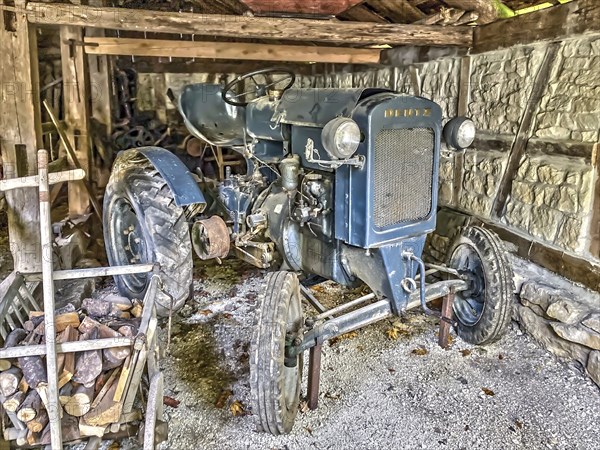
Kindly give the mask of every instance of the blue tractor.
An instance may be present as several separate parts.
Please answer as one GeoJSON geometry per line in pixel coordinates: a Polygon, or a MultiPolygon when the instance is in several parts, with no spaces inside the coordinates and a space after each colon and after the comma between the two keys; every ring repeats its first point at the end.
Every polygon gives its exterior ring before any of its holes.
{"type": "MultiPolygon", "coordinates": [[[[179,100],[179,108],[190,134],[213,147],[223,148],[230,163],[220,175],[209,164],[192,174],[173,153],[155,146],[123,151],[117,158],[104,200],[105,243],[111,266],[153,262],[160,266],[165,294],[158,302],[159,312],[167,315],[181,307],[191,294],[193,249],[201,259],[218,261],[232,254],[258,267],[272,269],[257,306],[250,358],[253,411],[260,428],[275,435],[291,431],[300,401],[304,351],[310,350],[309,405],[316,406],[321,345],[324,341],[415,307],[440,316],[444,334],[452,324],[461,338],[473,344],[486,344],[501,338],[510,320],[513,297],[513,275],[501,240],[489,230],[475,226],[464,229],[450,251],[446,264],[426,264],[421,260],[427,235],[436,227],[439,161],[442,142],[457,152],[471,145],[476,134],[473,122],[466,118],[453,118],[443,127],[442,109],[430,100],[382,89],[295,89],[293,72],[275,68],[244,74],[226,85],[200,84],[185,86],[179,100]],[[326,311],[306,286],[328,279],[349,287],[365,282],[372,293],[326,311]],[[442,313],[430,309],[428,301],[445,297],[442,313]],[[303,308],[303,300],[316,311],[308,315],[303,308]]],[[[148,276],[135,274],[116,277],[119,292],[131,298],[142,298],[148,284],[148,276]]]]}

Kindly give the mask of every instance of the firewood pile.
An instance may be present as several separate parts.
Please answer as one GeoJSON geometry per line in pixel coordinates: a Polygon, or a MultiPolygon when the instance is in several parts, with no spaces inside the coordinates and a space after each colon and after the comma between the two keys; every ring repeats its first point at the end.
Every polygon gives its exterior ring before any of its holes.
{"type": "MultiPolygon", "coordinates": [[[[138,350],[131,346],[57,354],[59,401],[59,412],[64,442],[70,442],[94,436],[102,437],[108,433],[118,431],[120,425],[141,420],[142,413],[123,406],[130,390],[137,392],[141,375],[134,376],[133,372],[144,370],[139,365],[138,350]]],[[[17,446],[31,446],[46,445],[50,443],[49,408],[48,381],[45,356],[25,356],[10,360],[0,360],[0,393],[2,424],[5,441],[16,441],[17,446]]],[[[114,295],[101,299],[85,299],[79,311],[71,303],[55,312],[55,332],[57,343],[78,342],[82,343],[110,338],[132,338],[132,343],[141,330],[143,309],[141,304],[132,302],[124,297],[114,295]]],[[[13,329],[5,338],[3,349],[23,346],[33,346],[45,343],[46,333],[43,312],[32,311],[21,327],[13,329]]]]}

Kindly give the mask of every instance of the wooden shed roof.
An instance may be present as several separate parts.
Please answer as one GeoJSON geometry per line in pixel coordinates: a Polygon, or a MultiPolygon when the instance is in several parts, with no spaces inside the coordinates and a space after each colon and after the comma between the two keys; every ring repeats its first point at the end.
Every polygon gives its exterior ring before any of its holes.
{"type": "Polygon", "coordinates": [[[267,16],[337,19],[343,21],[350,21],[405,24],[414,23],[447,25],[484,24],[525,12],[567,2],[571,0],[125,0],[124,7],[164,10],[175,10],[211,14],[237,14],[267,16]]]}

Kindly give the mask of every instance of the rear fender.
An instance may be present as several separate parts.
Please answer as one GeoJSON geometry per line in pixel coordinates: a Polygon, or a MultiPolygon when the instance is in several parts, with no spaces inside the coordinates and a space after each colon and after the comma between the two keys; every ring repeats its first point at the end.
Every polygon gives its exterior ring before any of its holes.
{"type": "MultiPolygon", "coordinates": [[[[195,204],[199,205],[203,211],[206,206],[206,201],[204,196],[192,174],[179,158],[171,152],[163,148],[157,147],[142,147],[126,151],[140,154],[146,158],[161,175],[164,179],[172,192],[176,205],[181,207],[195,204]]],[[[119,155],[120,158],[125,155],[119,155]]]]}

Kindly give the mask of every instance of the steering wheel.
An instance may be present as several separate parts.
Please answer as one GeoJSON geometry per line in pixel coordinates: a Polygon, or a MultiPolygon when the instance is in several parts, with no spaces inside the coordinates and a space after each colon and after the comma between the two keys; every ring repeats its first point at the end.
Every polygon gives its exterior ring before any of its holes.
{"type": "Polygon", "coordinates": [[[296,78],[295,74],[290,70],[283,68],[266,68],[241,75],[235,78],[224,87],[222,91],[222,97],[223,101],[233,106],[242,107],[246,106],[253,99],[263,96],[267,94],[267,88],[278,85],[288,80],[287,84],[279,90],[284,91],[288,90],[294,83],[296,78]],[[237,94],[234,89],[236,85],[248,79],[251,80],[254,86],[254,90],[251,90],[237,94]],[[257,76],[262,76],[264,79],[264,83],[259,83],[256,79],[257,76]],[[278,74],[281,77],[277,78],[278,74]]]}

